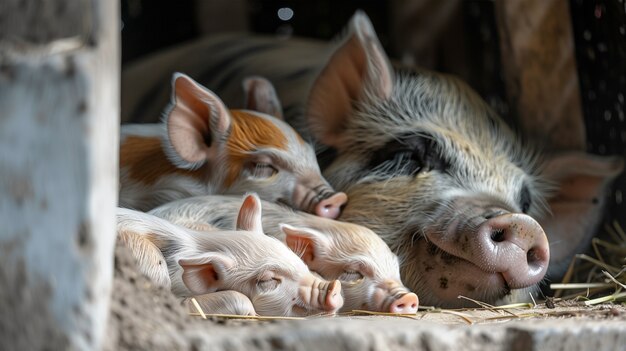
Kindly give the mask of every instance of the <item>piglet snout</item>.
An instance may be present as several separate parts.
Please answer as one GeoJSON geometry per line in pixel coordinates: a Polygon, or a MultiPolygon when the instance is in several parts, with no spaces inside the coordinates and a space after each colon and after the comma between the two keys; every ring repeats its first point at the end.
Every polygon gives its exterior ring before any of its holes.
{"type": "Polygon", "coordinates": [[[417,313],[419,299],[415,293],[407,293],[402,296],[391,303],[389,310],[390,313],[413,314],[417,313]]]}
{"type": "Polygon", "coordinates": [[[311,275],[304,278],[300,283],[299,293],[301,302],[309,306],[305,307],[310,310],[322,310],[330,313],[334,313],[342,307],[344,302],[341,290],[341,283],[337,280],[331,281],[327,281],[311,275]]]}
{"type": "Polygon", "coordinates": [[[337,280],[333,280],[326,291],[326,296],[324,304],[325,310],[330,311],[335,311],[343,306],[343,298],[341,292],[341,283],[337,280]]]}
{"type": "Polygon", "coordinates": [[[411,292],[398,281],[390,279],[380,283],[374,290],[373,299],[374,306],[369,307],[374,310],[382,312],[396,313],[409,314],[416,313],[418,308],[419,302],[417,295],[411,292]]]}
{"type": "Polygon", "coordinates": [[[342,206],[347,203],[347,195],[342,192],[337,192],[329,197],[324,199],[317,203],[315,207],[315,214],[318,216],[328,218],[335,219],[340,216],[342,206]]]}

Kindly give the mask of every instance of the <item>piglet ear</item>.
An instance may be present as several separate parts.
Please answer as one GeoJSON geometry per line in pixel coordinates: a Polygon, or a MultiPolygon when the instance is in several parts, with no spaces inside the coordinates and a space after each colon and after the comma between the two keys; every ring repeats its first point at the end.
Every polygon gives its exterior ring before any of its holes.
{"type": "Polygon", "coordinates": [[[286,224],[279,224],[280,229],[286,236],[285,242],[287,246],[303,260],[310,268],[315,265],[317,256],[318,258],[321,252],[328,252],[331,244],[326,236],[312,229],[301,227],[296,227],[286,224]]]}
{"type": "Polygon", "coordinates": [[[214,160],[217,156],[218,145],[226,138],[230,130],[231,118],[227,108],[219,98],[209,90],[205,88],[186,75],[179,73],[174,73],[172,81],[172,87],[173,91],[170,108],[165,114],[165,123],[167,130],[166,150],[169,157],[174,164],[181,168],[190,169],[196,169],[204,164],[208,160],[214,160]]]}
{"type": "Polygon", "coordinates": [[[198,295],[216,291],[224,286],[224,279],[226,278],[228,270],[232,268],[235,264],[233,259],[221,253],[205,253],[196,256],[181,259],[177,262],[183,269],[182,280],[186,287],[194,294],[198,295]]]}
{"type": "Polygon", "coordinates": [[[546,233],[551,244],[550,249],[551,253],[550,274],[556,277],[563,273],[573,255],[584,251],[596,228],[597,224],[601,220],[605,191],[610,182],[623,170],[623,160],[618,157],[604,157],[576,152],[554,155],[547,161],[543,170],[543,175],[557,185],[556,192],[547,200],[551,214],[539,220],[546,233]]]}
{"type": "Polygon", "coordinates": [[[247,77],[243,82],[243,86],[245,97],[245,108],[251,110],[261,112],[283,120],[282,106],[276,92],[274,87],[268,79],[258,76],[247,77]]]}
{"type": "Polygon", "coordinates": [[[350,34],[343,43],[334,53],[312,87],[308,102],[307,113],[309,126],[317,138],[326,145],[340,148],[342,136],[352,114],[352,110],[355,103],[368,99],[375,99],[386,100],[391,96],[394,78],[389,61],[377,37],[369,18],[362,11],[357,11],[350,21],[350,34]]]}
{"type": "Polygon", "coordinates": [[[236,230],[242,230],[255,232],[259,233],[263,233],[262,224],[262,212],[261,201],[256,194],[248,194],[245,198],[240,209],[237,219],[236,226],[236,230]]]}

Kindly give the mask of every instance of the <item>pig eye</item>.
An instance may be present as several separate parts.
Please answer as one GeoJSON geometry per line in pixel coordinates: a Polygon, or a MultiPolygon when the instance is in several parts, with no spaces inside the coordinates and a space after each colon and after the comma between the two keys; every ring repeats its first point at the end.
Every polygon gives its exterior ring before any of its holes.
{"type": "Polygon", "coordinates": [[[373,171],[376,172],[380,172],[384,174],[407,175],[416,175],[422,169],[422,165],[412,150],[399,150],[392,154],[388,155],[388,159],[383,161],[376,166],[373,171]]]}
{"type": "Polygon", "coordinates": [[[252,162],[249,166],[249,172],[252,177],[257,178],[269,178],[277,173],[277,169],[268,163],[252,162]]]}
{"type": "Polygon", "coordinates": [[[449,167],[449,163],[442,154],[440,145],[437,143],[435,138],[426,134],[420,135],[411,135],[399,136],[385,145],[377,151],[373,153],[369,166],[373,172],[394,176],[401,175],[415,176],[421,172],[433,170],[446,171],[449,167]]]}
{"type": "Polygon", "coordinates": [[[276,278],[268,278],[270,279],[259,280],[257,281],[257,285],[260,289],[260,290],[264,292],[268,292],[274,290],[279,286],[281,282],[280,279],[276,278]]]}
{"type": "Polygon", "coordinates": [[[350,271],[346,270],[340,275],[339,279],[340,281],[349,282],[355,282],[360,280],[363,279],[363,276],[360,272],[356,271],[350,271]]]}

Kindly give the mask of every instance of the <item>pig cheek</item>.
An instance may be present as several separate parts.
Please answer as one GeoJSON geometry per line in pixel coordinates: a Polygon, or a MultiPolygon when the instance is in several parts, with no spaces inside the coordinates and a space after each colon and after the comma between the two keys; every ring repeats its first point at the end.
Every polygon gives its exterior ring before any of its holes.
{"type": "Polygon", "coordinates": [[[412,261],[412,268],[417,271],[417,275],[421,277],[421,284],[417,287],[413,287],[415,291],[419,291],[418,295],[424,304],[436,304],[444,302],[447,307],[473,306],[473,303],[457,298],[460,295],[490,303],[494,303],[493,298],[502,293],[503,278],[497,274],[491,274],[482,271],[477,267],[465,261],[455,257],[443,256],[441,252],[433,252],[427,249],[423,240],[419,245],[412,261]]]}
{"type": "Polygon", "coordinates": [[[363,310],[372,310],[372,305],[370,296],[373,295],[367,291],[373,289],[368,289],[368,285],[364,283],[364,279],[359,282],[350,283],[342,281],[342,290],[344,298],[344,304],[340,311],[342,311],[363,310]]]}
{"type": "Polygon", "coordinates": [[[254,192],[258,194],[261,199],[266,201],[275,202],[283,197],[283,193],[286,187],[284,183],[281,180],[279,174],[266,178],[255,178],[244,175],[243,176],[224,193],[234,195],[240,195],[245,193],[254,192]]]}
{"type": "Polygon", "coordinates": [[[276,294],[270,293],[266,293],[262,294],[256,294],[253,296],[249,296],[255,310],[259,315],[264,316],[293,316],[290,306],[285,303],[286,298],[284,296],[282,297],[276,294]]]}
{"type": "Polygon", "coordinates": [[[295,177],[288,171],[281,169],[274,176],[264,179],[258,180],[255,187],[260,190],[257,191],[264,194],[264,200],[275,202],[281,202],[293,207],[295,207],[292,200],[295,184],[295,177]]]}
{"type": "MultiPolygon", "coordinates": [[[[263,292],[256,290],[249,296],[255,310],[259,315],[270,316],[297,316],[301,315],[298,309],[293,308],[298,302],[297,289],[289,287],[281,287],[269,292],[263,292]]],[[[306,315],[306,309],[301,309],[304,311],[302,315],[306,315]]]]}

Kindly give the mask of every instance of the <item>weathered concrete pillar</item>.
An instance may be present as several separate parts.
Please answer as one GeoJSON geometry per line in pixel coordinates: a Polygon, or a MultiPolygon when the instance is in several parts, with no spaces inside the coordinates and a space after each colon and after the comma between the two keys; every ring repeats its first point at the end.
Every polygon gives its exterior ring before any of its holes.
{"type": "Polygon", "coordinates": [[[496,0],[495,5],[499,33],[502,62],[509,101],[516,113],[521,126],[527,134],[545,143],[545,147],[552,151],[585,149],[585,128],[582,113],[578,75],[577,73],[570,13],[568,0],[496,0]]]}
{"type": "Polygon", "coordinates": [[[98,349],[102,341],[108,310],[112,273],[114,234],[114,210],[117,200],[117,171],[119,107],[119,10],[117,1],[101,0],[3,0],[0,9],[0,350],[73,350],[98,349]]]}

